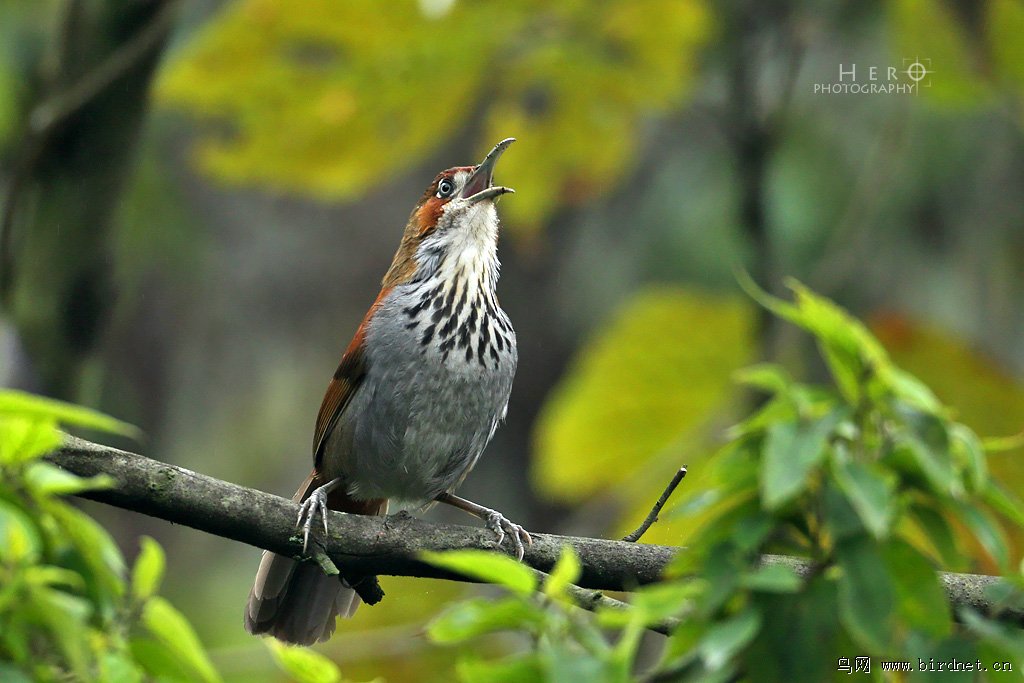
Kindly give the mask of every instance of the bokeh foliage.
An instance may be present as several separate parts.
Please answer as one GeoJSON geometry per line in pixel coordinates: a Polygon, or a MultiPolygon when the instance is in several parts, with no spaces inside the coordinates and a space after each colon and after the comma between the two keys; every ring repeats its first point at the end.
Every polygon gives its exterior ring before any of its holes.
{"type": "MultiPolygon", "coordinates": [[[[659,287],[639,292],[583,345],[559,386],[553,391],[537,423],[536,452],[532,473],[537,490],[556,501],[575,504],[625,491],[618,497],[623,509],[617,531],[625,532],[641,519],[674,468],[689,463],[692,473],[683,488],[702,492],[711,484],[703,464],[725,435],[723,425],[744,401],[745,390],[725,379],[754,355],[754,309],[744,299],[692,289],[659,287]]],[[[871,320],[871,331],[857,326],[867,348],[879,359],[895,358],[895,367],[904,367],[931,386],[956,418],[984,437],[1006,437],[1019,433],[1024,423],[1024,386],[991,360],[948,332],[894,314],[880,314],[871,320]],[[886,344],[887,351],[874,340],[873,332],[886,344]]],[[[1024,489],[1024,474],[1019,447],[990,456],[996,479],[1011,490],[1024,489]]],[[[669,517],[649,532],[649,541],[675,544],[686,542],[694,527],[690,518],[669,517]]],[[[988,555],[970,540],[973,534],[962,526],[954,527],[977,571],[999,571],[988,555]]],[[[1010,556],[1019,562],[1024,545],[1024,533],[1014,525],[1010,529],[1010,556]]],[[[849,399],[855,399],[856,376],[840,377],[849,399]]]]}
{"type": "Polygon", "coordinates": [[[536,457],[532,476],[535,488],[542,494],[571,504],[580,502],[632,477],[651,459],[688,441],[700,440],[700,428],[724,408],[733,395],[729,371],[752,360],[753,311],[738,297],[689,290],[681,287],[661,287],[638,292],[578,353],[564,380],[550,396],[536,428],[536,457]]]}
{"type": "Polygon", "coordinates": [[[975,25],[962,21],[952,3],[936,2],[932,0],[890,0],[889,7],[891,36],[894,44],[906,58],[927,60],[926,66],[935,70],[935,75],[927,81],[922,93],[946,105],[965,108],[985,107],[1007,90],[1019,98],[1024,89],[1024,58],[1019,37],[1024,29],[1024,5],[1015,0],[988,0],[971,9],[978,15],[975,25]]]}
{"type": "MultiPolygon", "coordinates": [[[[558,292],[560,314],[541,323],[573,345],[579,328],[595,330],[542,413],[533,479],[542,495],[600,521],[593,509],[612,510],[620,532],[634,527],[680,462],[692,466],[682,489],[694,495],[645,535],[646,541],[690,543],[696,526],[713,518],[714,471],[706,455],[719,445],[744,396],[724,379],[750,356],[752,306],[703,288],[727,283],[731,261],[745,257],[728,141],[738,132],[725,62],[742,53],[770,114],[782,122],[785,140],[767,162],[766,199],[780,272],[796,273],[860,311],[897,309],[902,313],[867,319],[894,362],[922,379],[962,422],[984,437],[1017,434],[1024,424],[1023,387],[1012,371],[1019,325],[986,326],[999,309],[987,301],[1019,302],[1018,140],[999,125],[1007,113],[1019,123],[1024,70],[1024,5],[1019,0],[763,3],[765,23],[750,21],[753,40],[745,45],[727,24],[743,3],[601,2],[305,2],[229,1],[196,31],[187,21],[160,83],[159,102],[199,116],[204,124],[188,131],[199,167],[216,180],[319,198],[350,200],[416,166],[472,162],[499,138],[515,134],[520,142],[503,161],[499,179],[520,191],[500,208],[514,231],[545,230],[560,251],[526,296],[558,292]],[[910,56],[930,59],[935,74],[918,99],[809,98],[809,80],[834,78],[837,62],[892,64],[910,56]],[[776,88],[791,67],[800,77],[789,102],[776,88]],[[804,42],[805,58],[786,64],[788,42],[804,42]],[[849,265],[846,281],[821,266],[838,260],[849,265]],[[615,226],[614,239],[600,240],[604,213],[615,226]],[[629,293],[653,279],[674,282],[667,287],[629,293]],[[563,268],[571,258],[584,278],[563,268]],[[979,341],[1000,363],[977,351],[979,341]]],[[[349,321],[366,309],[362,290],[345,302],[358,310],[340,312],[320,294],[342,273],[373,266],[360,246],[328,260],[279,237],[315,233],[313,216],[251,211],[256,194],[213,191],[181,170],[170,147],[182,138],[159,116],[123,213],[114,266],[123,276],[120,299],[140,308],[124,325],[140,335],[115,337],[111,395],[128,409],[148,397],[163,397],[152,455],[255,485],[276,486],[286,458],[304,465],[304,439],[287,426],[307,422],[303,400],[336,358],[308,363],[349,321]],[[184,380],[160,384],[122,363],[131,359],[184,380]],[[174,283],[172,295],[150,283],[161,273],[174,283]],[[268,303],[290,297],[283,318],[268,303]],[[175,349],[159,359],[153,347],[175,349]]],[[[348,676],[447,677],[447,654],[422,647],[418,623],[465,591],[461,585],[388,578],[389,601],[346,622],[322,652],[345,663],[348,676]],[[348,665],[359,650],[380,656],[348,665]]],[[[227,645],[213,663],[246,660],[235,680],[252,681],[252,661],[269,656],[239,628],[236,610],[251,579],[236,547],[205,555],[202,583],[172,571],[166,583],[208,642],[227,645]]],[[[63,1],[11,0],[0,5],[0,150],[18,139],[33,81],[27,77],[63,1]]],[[[993,573],[1000,567],[966,525],[952,522],[955,562],[993,573]]],[[[1011,490],[1024,490],[1020,448],[988,457],[991,477],[1011,490]]],[[[520,490],[514,499],[549,531],[563,522],[520,490]]],[[[169,561],[185,565],[201,544],[185,529],[169,561]]],[[[525,387],[539,367],[532,362],[522,366],[514,399],[540,403],[525,387]]],[[[1022,555],[1024,533],[1007,524],[1011,564],[1022,555]]],[[[293,672],[324,669],[301,654],[284,654],[293,672]]],[[[487,458],[522,465],[493,443],[487,458]]],[[[723,635],[742,634],[750,619],[722,627],[723,635]]],[[[506,258],[509,285],[518,282],[515,258],[506,258]]],[[[522,334],[524,349],[551,341],[522,334]]],[[[795,376],[815,375],[800,364],[787,368],[795,376]]]]}
{"type": "MultiPolygon", "coordinates": [[[[93,410],[16,391],[0,389],[0,679],[6,683],[30,683],[71,680],[110,683],[161,681],[168,683],[216,683],[223,680],[186,617],[158,593],[165,574],[165,556],[162,547],[150,537],[141,537],[139,554],[129,571],[119,548],[105,528],[62,498],[113,484],[107,476],[81,478],[42,459],[67,438],[58,428],[60,424],[137,438],[138,429],[93,410]]],[[[343,683],[337,666],[321,654],[266,641],[274,663],[298,683],[343,683]]]]}
{"type": "MultiPolygon", "coordinates": [[[[739,382],[768,396],[766,402],[729,430],[730,440],[709,463],[713,485],[688,497],[686,522],[700,526],[675,561],[666,581],[638,590],[629,608],[599,609],[596,622],[614,632],[611,641],[568,605],[564,587],[579,575],[578,561],[566,549],[539,599],[531,591],[535,578],[508,558],[460,553],[428,557],[439,565],[506,586],[511,596],[497,602],[471,601],[450,606],[429,630],[435,642],[465,646],[459,670],[462,681],[582,680],[616,682],[633,680],[700,681],[803,681],[846,680],[839,662],[870,655],[876,680],[887,680],[880,661],[958,660],[1024,670],[1024,637],[1015,625],[998,622],[968,606],[951,606],[937,572],[942,567],[963,567],[964,548],[953,535],[953,519],[971,531],[1007,581],[989,596],[996,605],[1024,605],[1024,577],[1006,553],[1005,527],[1024,527],[1024,506],[990,475],[981,439],[967,426],[958,422],[925,384],[898,366],[866,327],[833,303],[793,281],[794,302],[776,299],[747,284],[760,303],[813,336],[831,378],[829,385],[801,384],[776,364],[759,364],[738,373],[739,382]],[[472,649],[485,636],[505,629],[530,633],[536,646],[503,659],[481,662],[472,649]],[[640,632],[670,617],[681,618],[652,670],[634,671],[640,632]],[[806,558],[811,570],[802,576],[790,563],[763,563],[766,552],[806,558]],[[985,505],[998,509],[1008,522],[997,522],[985,505]]],[[[975,681],[973,672],[959,672],[949,677],[975,681]]]]}
{"type": "Polygon", "coordinates": [[[128,578],[118,546],[102,526],[60,498],[64,496],[110,485],[107,477],[81,478],[42,460],[42,456],[59,446],[65,436],[56,428],[62,424],[134,436],[134,428],[90,410],[13,391],[0,391],[0,678],[13,683],[35,681],[85,680],[115,683],[153,679],[210,683],[220,680],[187,620],[157,592],[163,576],[164,552],[154,540],[143,537],[140,552],[128,578]]]}
{"type": "Polygon", "coordinates": [[[195,153],[201,166],[219,180],[250,183],[327,198],[353,198],[399,170],[413,167],[478,121],[471,147],[484,151],[503,137],[518,137],[517,150],[501,162],[501,179],[520,193],[506,211],[514,224],[535,229],[566,201],[581,201],[608,189],[631,167],[642,115],[679,106],[692,84],[698,49],[711,37],[711,14],[701,0],[638,0],[630,3],[458,2],[433,12],[411,0],[283,3],[270,0],[244,0],[229,5],[203,28],[167,69],[157,91],[162,101],[219,123],[203,136],[195,153]]]}

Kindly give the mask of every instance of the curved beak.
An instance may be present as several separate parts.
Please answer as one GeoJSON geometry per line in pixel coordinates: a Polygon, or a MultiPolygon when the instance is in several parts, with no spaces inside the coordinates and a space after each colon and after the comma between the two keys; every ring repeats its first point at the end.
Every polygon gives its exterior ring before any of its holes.
{"type": "Polygon", "coordinates": [[[511,188],[492,185],[494,167],[502,154],[515,140],[515,138],[507,138],[498,143],[487,155],[483,161],[477,166],[468,180],[460,196],[472,203],[476,203],[480,201],[493,199],[504,194],[515,192],[511,188]]]}

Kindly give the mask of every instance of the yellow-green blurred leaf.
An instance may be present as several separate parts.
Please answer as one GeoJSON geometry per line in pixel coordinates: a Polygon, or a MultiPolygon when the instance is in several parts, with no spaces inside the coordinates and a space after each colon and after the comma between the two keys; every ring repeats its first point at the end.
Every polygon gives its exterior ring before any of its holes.
{"type": "Polygon", "coordinates": [[[563,600],[567,602],[571,602],[566,593],[568,586],[575,583],[581,574],[581,565],[580,560],[571,546],[565,545],[561,548],[561,553],[544,586],[544,592],[550,597],[563,600]]]}
{"type": "Polygon", "coordinates": [[[562,202],[583,199],[608,187],[629,168],[643,114],[662,112],[681,101],[692,79],[697,52],[711,34],[711,15],[702,0],[637,0],[627,3],[458,2],[447,8],[430,8],[413,0],[287,3],[280,0],[239,0],[207,24],[168,66],[157,91],[163,101],[220,123],[201,139],[196,151],[200,165],[214,176],[233,183],[255,183],[327,198],[352,198],[389,176],[416,165],[457,134],[480,109],[484,112],[483,139],[474,141],[480,155],[500,138],[519,137],[519,146],[501,163],[501,181],[521,191],[507,207],[513,223],[533,228],[562,202]]]}
{"type": "Polygon", "coordinates": [[[895,65],[903,69],[915,62],[920,62],[930,73],[918,83],[920,95],[930,97],[945,104],[967,107],[977,107],[987,101],[989,92],[980,70],[975,68],[977,59],[971,50],[971,44],[963,28],[963,22],[958,21],[950,4],[939,0],[889,0],[889,16],[895,53],[903,62],[895,65]]]}
{"type": "Polygon", "coordinates": [[[634,155],[641,113],[662,111],[681,102],[691,83],[697,52],[711,34],[710,15],[704,3],[691,0],[634,0],[627,2],[596,4],[579,2],[544,5],[543,18],[527,25],[534,32],[521,56],[503,65],[504,80],[499,83],[499,94],[487,112],[486,140],[515,135],[518,139],[516,153],[502,160],[502,171],[519,194],[503,208],[513,223],[533,228],[561,204],[581,202],[609,188],[627,170],[634,155]]]}
{"type": "Polygon", "coordinates": [[[131,581],[131,590],[134,597],[139,600],[146,600],[158,591],[163,578],[166,563],[164,551],[158,542],[147,536],[142,536],[140,540],[140,552],[132,568],[131,581]]]}
{"type": "Polygon", "coordinates": [[[421,553],[421,558],[432,565],[459,573],[472,578],[502,586],[522,595],[531,594],[536,587],[536,577],[529,568],[505,555],[493,552],[480,550],[460,550],[440,552],[426,551],[421,553]]]}
{"type": "Polygon", "coordinates": [[[64,438],[53,420],[17,415],[0,415],[0,464],[14,464],[39,458],[60,446],[64,438]]]}
{"type": "Polygon", "coordinates": [[[583,347],[565,378],[552,393],[539,418],[532,478],[539,492],[553,498],[574,503],[634,475],[650,459],[708,421],[732,394],[731,373],[750,359],[753,316],[750,307],[737,298],[674,287],[660,287],[641,292],[583,347]]]}
{"type": "Polygon", "coordinates": [[[0,414],[4,414],[80,427],[138,438],[140,431],[134,426],[85,407],[16,390],[2,389],[0,393],[0,414]]]}
{"type": "Polygon", "coordinates": [[[42,544],[39,531],[29,516],[20,508],[3,499],[0,499],[0,559],[12,566],[19,562],[34,561],[38,558],[42,544]]]}
{"type": "Polygon", "coordinates": [[[279,667],[298,683],[339,683],[341,679],[341,673],[336,664],[326,657],[314,651],[307,648],[286,645],[270,637],[264,641],[279,667]]]}
{"type": "Polygon", "coordinates": [[[26,488],[37,496],[78,494],[83,491],[110,488],[116,483],[113,477],[105,474],[101,474],[86,478],[80,477],[47,462],[32,462],[26,468],[23,473],[26,488]]]}
{"type": "Polygon", "coordinates": [[[222,679],[210,662],[195,632],[183,615],[166,600],[158,596],[153,596],[146,602],[142,615],[142,623],[149,632],[200,680],[206,683],[216,683],[222,679]]]}
{"type": "Polygon", "coordinates": [[[986,21],[992,59],[997,75],[1019,88],[1024,88],[1024,41],[1020,40],[1024,32],[1024,3],[1019,0],[989,0],[985,4],[987,12],[986,21]]]}
{"type": "Polygon", "coordinates": [[[468,599],[456,602],[448,606],[430,622],[427,628],[427,634],[433,642],[446,644],[463,642],[483,634],[501,630],[531,629],[541,624],[544,618],[542,609],[535,603],[517,596],[496,600],[484,598],[468,599]]]}

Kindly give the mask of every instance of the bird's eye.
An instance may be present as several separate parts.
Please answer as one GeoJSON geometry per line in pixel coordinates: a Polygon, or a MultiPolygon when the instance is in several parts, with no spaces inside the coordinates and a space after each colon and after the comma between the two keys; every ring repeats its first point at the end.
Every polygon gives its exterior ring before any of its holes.
{"type": "Polygon", "coordinates": [[[439,198],[446,198],[451,196],[455,188],[454,184],[449,179],[443,179],[438,183],[437,196],[439,198]]]}

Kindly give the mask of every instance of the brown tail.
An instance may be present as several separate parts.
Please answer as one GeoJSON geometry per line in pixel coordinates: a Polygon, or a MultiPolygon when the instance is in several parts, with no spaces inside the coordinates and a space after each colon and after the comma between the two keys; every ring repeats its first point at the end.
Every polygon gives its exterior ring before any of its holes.
{"type": "MultiPolygon", "coordinates": [[[[335,630],[335,616],[351,617],[361,602],[353,589],[337,576],[329,576],[317,565],[264,551],[245,613],[245,628],[251,635],[268,634],[282,641],[302,645],[328,640],[335,630]]],[[[362,514],[382,515],[387,513],[387,500],[353,501],[339,489],[327,497],[330,509],[362,514]]],[[[297,503],[308,497],[313,490],[324,483],[314,470],[303,483],[292,499],[297,503]]]]}

